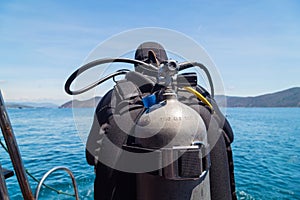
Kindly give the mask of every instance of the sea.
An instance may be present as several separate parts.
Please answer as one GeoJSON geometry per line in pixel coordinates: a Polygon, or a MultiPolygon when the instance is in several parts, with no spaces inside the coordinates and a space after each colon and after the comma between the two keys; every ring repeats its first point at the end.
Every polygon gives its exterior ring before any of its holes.
{"type": "MultiPolygon", "coordinates": [[[[226,108],[226,115],[234,131],[234,141],[232,145],[236,186],[238,199],[243,200],[290,199],[300,199],[300,108],[226,108]]],[[[77,182],[80,198],[86,200],[93,198],[94,169],[85,162],[85,141],[90,127],[89,118],[82,118],[82,122],[87,122],[87,124],[80,123],[80,115],[92,115],[93,109],[79,109],[75,111],[71,109],[45,108],[25,108],[23,109],[8,109],[9,117],[13,127],[25,167],[35,178],[41,179],[46,172],[56,166],[65,166],[73,172],[77,182]]],[[[45,184],[70,194],[74,193],[68,174],[64,172],[55,172],[46,179],[45,184]]],[[[10,199],[14,200],[23,199],[16,176],[6,179],[10,199]]],[[[74,199],[74,197],[58,193],[47,188],[43,187],[40,193],[39,199],[74,199]]],[[[13,169],[9,157],[4,149],[0,147],[0,161],[3,168],[13,169]]],[[[33,193],[36,189],[37,182],[28,177],[33,193]]],[[[0,141],[4,142],[2,135],[0,141]]]]}

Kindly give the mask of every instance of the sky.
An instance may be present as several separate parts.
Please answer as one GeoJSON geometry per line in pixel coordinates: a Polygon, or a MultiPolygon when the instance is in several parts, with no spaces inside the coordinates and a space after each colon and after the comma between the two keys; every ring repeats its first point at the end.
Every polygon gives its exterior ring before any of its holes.
{"type": "Polygon", "coordinates": [[[0,4],[0,88],[6,101],[28,101],[62,103],[72,98],[64,92],[64,84],[69,75],[78,68],[93,49],[100,43],[121,32],[133,29],[147,27],[158,27],[174,30],[184,34],[193,39],[205,49],[215,64],[223,80],[226,95],[235,96],[253,96],[278,91],[292,87],[300,86],[300,1],[202,1],[198,0],[182,1],[178,0],[166,1],[153,0],[149,1],[57,1],[36,1],[28,0],[24,1],[2,0],[0,4]]]}

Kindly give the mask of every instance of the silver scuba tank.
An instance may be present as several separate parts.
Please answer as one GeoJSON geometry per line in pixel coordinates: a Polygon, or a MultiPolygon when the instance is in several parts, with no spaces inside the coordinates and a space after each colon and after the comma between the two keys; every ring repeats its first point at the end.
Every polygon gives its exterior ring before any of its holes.
{"type": "MultiPolygon", "coordinates": [[[[204,122],[199,114],[194,110],[188,106],[178,101],[176,94],[169,87],[161,93],[162,98],[160,102],[150,104],[148,109],[142,114],[136,124],[133,134],[135,138],[135,145],[139,148],[157,152],[157,158],[152,162],[158,162],[157,166],[159,166],[157,170],[153,172],[137,173],[137,199],[144,200],[164,200],[168,199],[177,200],[192,200],[201,199],[210,200],[210,189],[209,172],[210,162],[206,128],[204,122]]],[[[146,101],[153,101],[154,96],[150,96],[146,101]]]]}
{"type": "Polygon", "coordinates": [[[161,168],[157,170],[156,174],[146,173],[137,174],[137,199],[150,200],[163,199],[181,200],[210,199],[210,189],[208,169],[209,167],[209,155],[207,155],[208,144],[207,143],[207,135],[205,125],[199,114],[191,108],[181,103],[173,95],[168,95],[166,100],[149,108],[149,110],[142,115],[137,123],[137,126],[134,132],[135,140],[135,144],[141,148],[158,150],[161,152],[160,156],[161,168]]]}

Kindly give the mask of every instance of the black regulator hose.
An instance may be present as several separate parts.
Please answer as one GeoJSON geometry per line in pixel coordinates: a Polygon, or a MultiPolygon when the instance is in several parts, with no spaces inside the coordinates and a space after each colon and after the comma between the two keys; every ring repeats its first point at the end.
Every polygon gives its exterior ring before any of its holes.
{"type": "MultiPolygon", "coordinates": [[[[73,91],[70,89],[71,85],[76,78],[81,74],[89,69],[90,69],[98,65],[117,62],[120,63],[125,63],[138,65],[139,67],[145,71],[147,71],[152,74],[157,73],[158,68],[150,64],[138,60],[126,58],[106,58],[102,59],[99,59],[88,63],[82,66],[74,72],[71,75],[67,80],[65,84],[65,90],[67,94],[73,95],[77,95],[83,93],[112,78],[116,76],[121,75],[128,73],[129,70],[124,69],[120,70],[108,75],[93,83],[80,89],[73,91]]],[[[208,69],[202,64],[197,62],[184,62],[178,64],[179,68],[177,70],[179,71],[193,67],[197,66],[198,67],[204,71],[208,79],[210,85],[211,91],[211,97],[214,98],[214,88],[212,79],[208,69]]]]}
{"type": "Polygon", "coordinates": [[[206,68],[203,64],[196,62],[182,62],[184,63],[179,63],[179,69],[178,69],[179,71],[193,67],[197,66],[198,67],[204,71],[208,79],[211,91],[211,97],[214,98],[214,87],[213,83],[212,78],[207,67],[206,68]]]}
{"type": "Polygon", "coordinates": [[[139,67],[144,68],[149,71],[157,71],[156,67],[150,64],[137,60],[125,58],[105,58],[103,59],[99,59],[88,63],[82,66],[74,72],[71,75],[67,80],[65,84],[65,89],[66,93],[71,95],[75,95],[83,93],[104,82],[109,79],[119,75],[125,74],[130,70],[126,70],[124,69],[113,73],[85,87],[78,90],[72,91],[70,87],[73,81],[81,74],[87,70],[98,65],[104,64],[107,63],[113,63],[115,62],[132,64],[139,65],[139,67]]]}

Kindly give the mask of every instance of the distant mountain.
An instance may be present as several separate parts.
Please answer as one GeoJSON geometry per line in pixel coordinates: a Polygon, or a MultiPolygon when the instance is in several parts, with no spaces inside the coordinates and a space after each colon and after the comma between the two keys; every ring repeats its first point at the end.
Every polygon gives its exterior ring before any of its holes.
{"type": "MultiPolygon", "coordinates": [[[[300,107],[300,87],[297,87],[273,93],[258,96],[252,97],[242,97],[226,96],[226,103],[227,107],[300,107]]],[[[69,101],[60,106],[59,108],[84,108],[95,107],[101,99],[101,97],[96,97],[83,101],[75,100],[69,101]]],[[[220,106],[224,106],[224,96],[216,96],[217,101],[220,106]]]]}
{"type": "Polygon", "coordinates": [[[6,105],[6,107],[11,108],[57,108],[58,106],[58,105],[50,103],[44,103],[28,102],[7,102],[6,105]]]}
{"type": "Polygon", "coordinates": [[[96,107],[99,102],[101,99],[101,97],[96,97],[86,100],[82,101],[76,100],[72,100],[65,103],[58,107],[61,108],[89,108],[96,107]]]}
{"type": "Polygon", "coordinates": [[[18,109],[27,108],[32,108],[34,107],[30,106],[20,103],[8,102],[4,104],[6,105],[5,106],[8,108],[20,108],[18,109]]]}
{"type": "Polygon", "coordinates": [[[289,89],[273,93],[258,96],[254,97],[232,97],[230,96],[226,97],[227,103],[227,107],[300,107],[300,87],[295,87],[289,89]]]}

